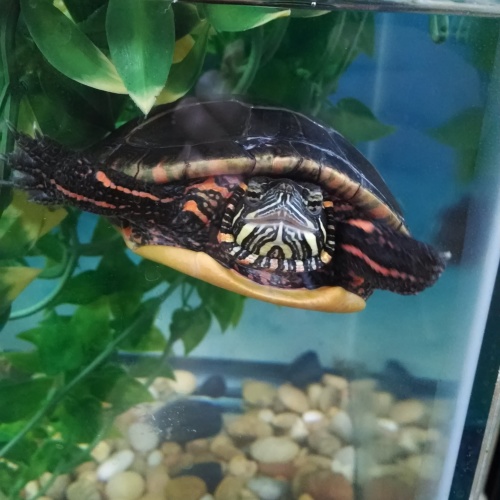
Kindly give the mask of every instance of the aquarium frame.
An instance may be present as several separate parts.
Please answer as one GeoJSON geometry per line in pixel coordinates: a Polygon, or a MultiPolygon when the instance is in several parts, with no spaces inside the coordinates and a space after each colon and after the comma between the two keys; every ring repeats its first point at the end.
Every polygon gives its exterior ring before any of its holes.
{"type": "Polygon", "coordinates": [[[494,392],[483,438],[481,448],[470,494],[470,498],[480,498],[480,495],[484,492],[491,468],[500,429],[500,370],[498,371],[494,392]]]}
{"type": "MultiPolygon", "coordinates": [[[[500,18],[500,3],[494,2],[460,2],[448,0],[414,0],[407,2],[399,0],[382,0],[378,3],[368,0],[335,0],[331,1],[325,0],[313,0],[309,1],[299,0],[200,0],[195,3],[260,6],[288,9],[300,9],[320,11],[327,10],[333,11],[342,10],[411,13],[457,15],[496,18],[500,18]]],[[[187,0],[178,0],[182,3],[193,3],[187,0]]]]}

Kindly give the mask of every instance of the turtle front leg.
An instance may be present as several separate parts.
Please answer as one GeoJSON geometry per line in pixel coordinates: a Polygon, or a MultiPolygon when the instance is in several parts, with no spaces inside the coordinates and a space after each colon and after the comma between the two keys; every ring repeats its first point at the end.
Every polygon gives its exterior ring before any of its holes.
{"type": "Polygon", "coordinates": [[[345,288],[364,297],[369,296],[373,288],[383,289],[405,295],[417,293],[432,285],[439,277],[445,266],[446,256],[439,253],[430,246],[418,241],[395,230],[382,223],[359,218],[350,218],[337,223],[336,240],[336,268],[339,273],[339,278],[345,288]]]}

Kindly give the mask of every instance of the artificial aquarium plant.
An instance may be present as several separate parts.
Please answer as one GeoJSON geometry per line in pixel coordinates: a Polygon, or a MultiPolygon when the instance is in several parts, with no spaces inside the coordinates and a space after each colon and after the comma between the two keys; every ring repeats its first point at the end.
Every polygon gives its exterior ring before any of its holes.
{"type": "MultiPolygon", "coordinates": [[[[80,149],[90,146],[129,119],[147,113],[154,105],[172,102],[189,93],[206,94],[207,89],[219,89],[221,93],[234,93],[296,109],[336,127],[353,142],[375,139],[393,131],[391,127],[379,123],[367,107],[355,99],[332,100],[339,78],[360,53],[371,55],[374,49],[374,23],[371,14],[340,12],[324,13],[216,5],[172,4],[168,1],[142,2],[115,0],[68,0],[64,2],[4,0],[0,14],[0,108],[2,116],[0,142],[2,155],[13,150],[15,131],[30,135],[41,134],[69,148],[80,149]]],[[[47,470],[59,475],[88,460],[91,449],[108,431],[115,415],[150,396],[145,385],[137,381],[136,374],[150,378],[169,371],[162,362],[137,367],[134,373],[116,362],[116,351],[163,351],[168,355],[174,342],[181,339],[188,353],[202,340],[214,318],[223,330],[236,325],[243,309],[243,299],[154,264],[131,257],[114,229],[104,220],[90,222],[76,211],[35,207],[21,194],[2,185],[0,229],[0,324],[32,316],[39,324],[17,336],[31,347],[20,352],[3,352],[0,387],[0,493],[9,498],[17,498],[25,484],[47,470]],[[54,285],[40,300],[26,306],[15,299],[35,279],[54,285]],[[170,321],[154,322],[164,300],[171,315],[170,321]],[[167,299],[175,292],[180,295],[180,306],[170,307],[167,299]],[[90,233],[81,229],[95,224],[90,233]]],[[[2,178],[10,175],[2,158],[2,178]]]]}

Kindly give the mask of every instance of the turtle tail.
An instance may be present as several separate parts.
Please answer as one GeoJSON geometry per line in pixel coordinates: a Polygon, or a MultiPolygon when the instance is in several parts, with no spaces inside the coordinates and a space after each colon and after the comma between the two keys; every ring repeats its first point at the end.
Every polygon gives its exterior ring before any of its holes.
{"type": "Polygon", "coordinates": [[[7,156],[7,163],[11,171],[11,182],[14,187],[27,192],[30,200],[40,204],[59,205],[65,203],[65,198],[62,192],[56,188],[56,175],[63,170],[68,163],[72,161],[75,154],[65,149],[60,145],[46,137],[39,136],[34,138],[18,133],[16,139],[16,150],[7,156]]]}
{"type": "Polygon", "coordinates": [[[415,294],[434,284],[444,270],[449,256],[438,252],[429,245],[416,240],[393,229],[382,223],[360,219],[350,219],[338,224],[337,230],[337,264],[341,273],[353,287],[369,285],[374,288],[383,289],[405,295],[415,294]]]}

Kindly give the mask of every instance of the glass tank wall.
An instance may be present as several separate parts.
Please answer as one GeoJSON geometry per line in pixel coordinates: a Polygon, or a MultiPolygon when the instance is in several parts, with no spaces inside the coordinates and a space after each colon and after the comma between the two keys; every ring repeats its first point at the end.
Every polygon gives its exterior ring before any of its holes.
{"type": "MultiPolygon", "coordinates": [[[[71,207],[65,211],[28,203],[20,192],[3,186],[0,227],[0,303],[2,309],[0,403],[0,498],[89,499],[298,499],[303,500],[400,499],[440,500],[448,497],[500,253],[500,98],[499,21],[490,18],[380,12],[284,10],[245,6],[155,3],[162,8],[141,10],[141,3],[107,1],[11,2],[0,16],[3,28],[2,154],[14,148],[14,130],[46,135],[69,149],[82,151],[98,142],[111,130],[155,106],[190,96],[207,99],[232,96],[300,112],[342,133],[374,164],[402,208],[412,236],[452,255],[437,284],[413,297],[376,290],[363,311],[351,314],[332,314],[277,305],[239,296],[138,257],[129,250],[110,221],[71,207]],[[119,50],[131,29],[138,41],[128,52],[119,50]]],[[[6,181],[13,163],[3,161],[6,181]]]]}

